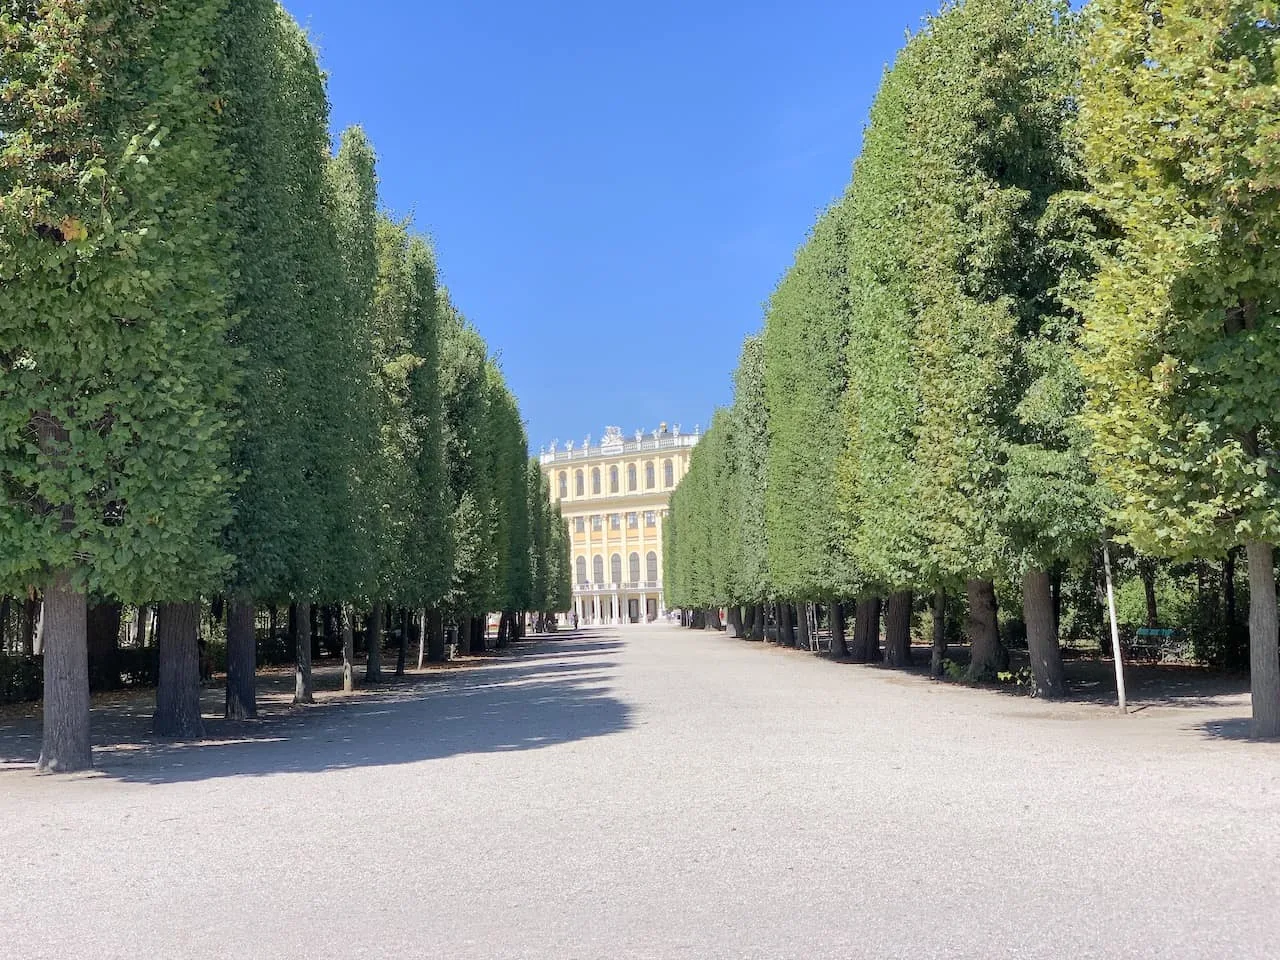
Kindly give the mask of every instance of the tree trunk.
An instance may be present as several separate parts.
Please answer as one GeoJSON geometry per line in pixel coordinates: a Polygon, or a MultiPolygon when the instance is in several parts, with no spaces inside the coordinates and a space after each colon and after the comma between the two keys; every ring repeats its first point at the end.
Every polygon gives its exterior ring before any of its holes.
{"type": "Polygon", "coordinates": [[[471,635],[471,653],[476,654],[488,652],[487,615],[472,617],[470,625],[471,635]]]}
{"type": "Polygon", "coordinates": [[[510,644],[514,627],[514,617],[509,611],[502,611],[500,615],[500,619],[498,631],[495,644],[495,649],[504,649],[510,644]]]}
{"type": "Polygon", "coordinates": [[[355,612],[348,604],[344,603],[338,607],[342,640],[342,669],[343,691],[347,693],[353,692],[355,688],[354,677],[354,620],[355,612]]]}
{"type": "Polygon", "coordinates": [[[1228,551],[1224,559],[1222,576],[1225,613],[1225,622],[1229,630],[1236,626],[1238,617],[1235,578],[1237,547],[1228,551]]]}
{"type": "Polygon", "coordinates": [[[1255,541],[1246,544],[1250,591],[1250,665],[1252,712],[1252,736],[1257,739],[1280,738],[1280,628],[1277,617],[1277,601],[1273,543],[1255,541]]]}
{"type": "Polygon", "coordinates": [[[796,643],[793,606],[788,602],[784,602],[779,605],[778,628],[777,638],[779,644],[788,647],[794,647],[796,643]]]}
{"type": "Polygon", "coordinates": [[[809,623],[809,603],[801,603],[796,605],[795,619],[797,630],[797,641],[800,647],[806,650],[814,650],[814,645],[809,623]]]}
{"type": "Polygon", "coordinates": [[[227,615],[227,665],[225,707],[225,717],[230,720],[256,719],[256,644],[254,608],[252,602],[242,597],[229,600],[227,615]]]}
{"type": "Polygon", "coordinates": [[[754,604],[753,620],[749,638],[756,641],[761,641],[765,638],[766,616],[766,608],[764,604],[754,604]]]}
{"type": "Polygon", "coordinates": [[[426,616],[426,610],[415,611],[415,615],[418,625],[417,629],[418,637],[418,658],[417,669],[422,670],[426,660],[426,650],[428,634],[426,616]]]}
{"type": "Polygon", "coordinates": [[[969,611],[966,629],[971,648],[971,660],[968,673],[969,680],[992,679],[995,674],[1008,668],[1009,656],[999,637],[996,602],[993,582],[988,579],[969,579],[966,584],[969,611]]]}
{"type": "Polygon", "coordinates": [[[941,677],[944,672],[943,664],[947,656],[946,625],[946,598],[945,587],[936,587],[932,610],[932,639],[930,673],[932,677],[941,677]]]}
{"type": "Polygon", "coordinates": [[[383,605],[375,602],[368,617],[366,638],[367,652],[367,660],[365,678],[365,682],[371,684],[381,682],[382,678],[381,661],[383,625],[383,605]]]}
{"type": "Polygon", "coordinates": [[[88,769],[92,767],[87,645],[87,604],[85,594],[72,589],[70,571],[63,570],[58,572],[44,592],[43,617],[43,741],[37,768],[42,772],[68,772],[88,769]]]}
{"type": "Polygon", "coordinates": [[[843,602],[833,598],[829,604],[829,614],[831,638],[830,655],[834,658],[845,658],[849,656],[849,650],[846,638],[846,616],[843,602]]]}
{"type": "Polygon", "coordinates": [[[36,624],[40,615],[40,601],[33,599],[26,599],[23,604],[22,621],[21,651],[23,656],[30,657],[34,656],[36,624]]]}
{"type": "Polygon", "coordinates": [[[727,608],[726,617],[732,638],[741,639],[744,637],[744,632],[741,607],[735,604],[732,604],[727,608]]]}
{"type": "Polygon", "coordinates": [[[447,654],[444,627],[442,613],[438,607],[432,607],[427,612],[428,638],[428,661],[433,662],[445,662],[447,654]]]}
{"type": "Polygon", "coordinates": [[[1055,626],[1051,579],[1048,573],[1039,569],[1028,569],[1023,577],[1023,613],[1027,631],[1028,648],[1037,697],[1060,698],[1066,695],[1066,686],[1058,634],[1055,626]]]}
{"type": "Polygon", "coordinates": [[[1155,570],[1144,564],[1140,567],[1139,574],[1143,584],[1146,608],[1146,626],[1152,628],[1158,627],[1159,623],[1157,601],[1155,586],[1155,570]]]}
{"type": "Polygon", "coordinates": [[[89,609],[87,617],[89,680],[91,690],[114,690],[120,687],[120,675],[118,657],[120,628],[122,616],[122,605],[117,602],[94,603],[89,609]]]}
{"type": "Polygon", "coordinates": [[[912,591],[898,591],[888,596],[885,612],[885,640],[884,659],[886,664],[893,667],[908,667],[912,664],[911,633],[913,595],[912,591]]]}
{"type": "Polygon", "coordinates": [[[295,690],[293,704],[314,703],[312,676],[312,651],[311,606],[308,602],[300,602],[293,605],[290,612],[290,624],[293,634],[296,664],[295,671],[295,690]]]}
{"type": "Polygon", "coordinates": [[[1062,588],[1062,575],[1060,565],[1055,565],[1051,579],[1053,626],[1054,637],[1061,637],[1062,588]]]}
{"type": "Polygon", "coordinates": [[[407,608],[400,608],[399,615],[400,622],[398,638],[395,676],[404,676],[409,636],[410,616],[407,608]]]}
{"type": "Polygon", "coordinates": [[[181,739],[199,739],[204,733],[200,705],[199,603],[195,602],[160,603],[156,630],[159,666],[153,729],[158,736],[181,739]]]}
{"type": "Polygon", "coordinates": [[[879,630],[880,626],[881,600],[878,596],[859,600],[856,607],[855,615],[854,643],[850,654],[856,662],[877,662],[880,658],[879,630]]]}

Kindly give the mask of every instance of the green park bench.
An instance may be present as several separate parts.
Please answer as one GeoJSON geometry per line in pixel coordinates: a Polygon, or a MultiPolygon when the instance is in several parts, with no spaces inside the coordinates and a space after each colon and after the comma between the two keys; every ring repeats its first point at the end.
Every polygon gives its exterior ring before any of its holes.
{"type": "Polygon", "coordinates": [[[1170,654],[1176,654],[1176,650],[1183,635],[1183,631],[1177,628],[1141,626],[1135,630],[1133,639],[1128,645],[1132,655],[1159,660],[1170,654]]]}

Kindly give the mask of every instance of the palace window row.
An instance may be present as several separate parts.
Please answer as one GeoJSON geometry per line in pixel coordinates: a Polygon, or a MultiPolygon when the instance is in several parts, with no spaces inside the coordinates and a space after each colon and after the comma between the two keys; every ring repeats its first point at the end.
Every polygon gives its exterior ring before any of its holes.
{"type": "MultiPolygon", "coordinates": [[[[590,487],[592,496],[601,496],[604,491],[603,476],[600,467],[592,467],[590,473],[590,487]]],[[[669,489],[675,486],[674,461],[668,457],[662,462],[663,476],[663,487],[669,489]]],[[[621,492],[619,468],[615,465],[608,468],[608,493],[617,495],[621,492]]],[[[574,492],[576,497],[586,496],[587,474],[582,468],[574,472],[574,492]]],[[[633,463],[627,465],[626,488],[627,492],[639,491],[637,466],[633,463]]],[[[651,490],[656,488],[656,470],[654,461],[645,462],[645,490],[651,490]]],[[[557,485],[560,499],[568,498],[569,478],[568,471],[559,471],[557,485]]]]}
{"type": "MultiPolygon", "coordinates": [[[[640,515],[636,512],[630,512],[625,515],[628,530],[634,530],[639,528],[640,515]]],[[[657,516],[656,511],[644,511],[643,517],[645,527],[651,529],[657,526],[657,516]]],[[[622,519],[622,514],[607,514],[610,530],[616,531],[621,529],[622,519]]],[[[592,532],[599,532],[603,529],[604,515],[592,515],[590,519],[592,532]]],[[[579,533],[585,533],[587,518],[582,516],[574,517],[574,532],[579,533]]]]}
{"type": "MultiPolygon", "coordinates": [[[[649,550],[645,559],[645,581],[655,584],[659,579],[657,553],[649,550]]],[[[637,583],[641,581],[641,560],[639,552],[631,552],[628,558],[628,583],[637,583]]],[[[614,553],[610,559],[611,584],[622,584],[622,559],[620,554],[614,553]]],[[[597,554],[592,560],[592,584],[604,585],[604,558],[597,554]]],[[[579,584],[587,584],[587,562],[585,557],[579,556],[576,560],[575,569],[576,579],[579,584]]]]}

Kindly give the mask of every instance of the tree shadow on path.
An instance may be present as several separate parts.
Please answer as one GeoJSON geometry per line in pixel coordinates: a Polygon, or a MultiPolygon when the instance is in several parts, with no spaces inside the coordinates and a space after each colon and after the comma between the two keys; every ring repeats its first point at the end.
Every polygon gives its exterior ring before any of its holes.
{"type": "MultiPolygon", "coordinates": [[[[140,716],[131,716],[124,736],[118,724],[98,723],[113,735],[95,737],[95,773],[130,783],[160,784],[285,773],[308,773],[419,762],[460,755],[530,750],[622,732],[631,726],[629,707],[611,693],[615,662],[608,655],[623,645],[615,639],[578,633],[561,639],[535,638],[467,668],[417,676],[346,699],[337,699],[243,723],[205,716],[206,738],[198,742],[168,742],[149,735],[140,716]]],[[[21,734],[11,725],[0,729],[0,762],[35,762],[39,747],[38,729],[21,734]]]]}

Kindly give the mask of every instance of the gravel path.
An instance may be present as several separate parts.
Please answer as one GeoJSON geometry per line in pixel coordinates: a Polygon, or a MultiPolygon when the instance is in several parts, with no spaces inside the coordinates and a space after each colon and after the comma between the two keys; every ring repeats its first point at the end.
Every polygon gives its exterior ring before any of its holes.
{"type": "Polygon", "coordinates": [[[326,703],[202,745],[103,754],[93,776],[39,778],[25,770],[0,772],[0,942],[5,958],[556,958],[1127,958],[1280,957],[1280,746],[1241,742],[1238,701],[1154,707],[1124,719],[1095,704],[1046,705],[665,626],[576,634],[526,646],[523,653],[353,701],[326,703]]]}

